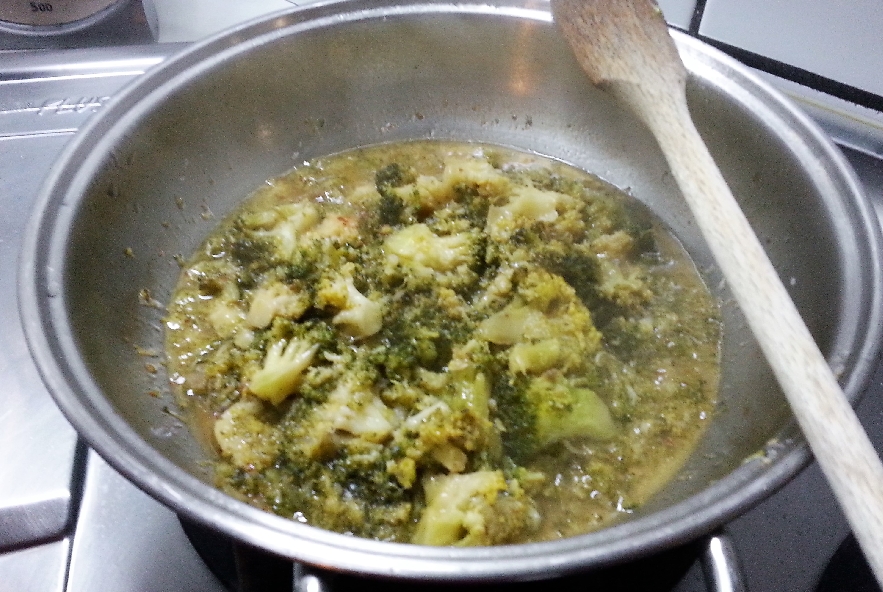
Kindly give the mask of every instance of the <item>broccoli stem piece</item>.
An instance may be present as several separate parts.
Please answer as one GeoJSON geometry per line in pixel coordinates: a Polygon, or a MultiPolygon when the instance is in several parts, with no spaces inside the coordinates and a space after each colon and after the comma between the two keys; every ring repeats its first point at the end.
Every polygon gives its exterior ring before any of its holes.
{"type": "Polygon", "coordinates": [[[601,440],[608,440],[616,435],[616,426],[606,405],[594,391],[584,388],[574,388],[539,380],[534,382],[528,393],[528,397],[533,400],[536,406],[536,421],[535,428],[537,445],[542,449],[556,442],[570,438],[585,437],[601,440]]]}

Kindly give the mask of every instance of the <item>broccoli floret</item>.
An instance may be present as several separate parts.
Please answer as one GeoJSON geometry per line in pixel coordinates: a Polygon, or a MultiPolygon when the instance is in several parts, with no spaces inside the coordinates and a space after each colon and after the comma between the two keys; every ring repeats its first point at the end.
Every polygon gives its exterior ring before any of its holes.
{"type": "Polygon", "coordinates": [[[208,318],[212,326],[220,337],[225,338],[232,336],[242,327],[245,319],[245,314],[237,302],[228,300],[216,299],[209,311],[208,318]]]}
{"type": "Polygon", "coordinates": [[[501,471],[479,471],[460,475],[435,476],[423,482],[427,505],[420,518],[412,541],[418,544],[444,546],[470,546],[499,544],[509,542],[519,535],[536,527],[538,522],[538,515],[531,502],[515,481],[507,482],[501,471]]]}
{"type": "Polygon", "coordinates": [[[505,363],[508,373],[499,368],[493,391],[499,416],[505,428],[502,439],[504,449],[518,463],[524,462],[542,449],[557,441],[574,437],[609,438],[614,434],[614,425],[605,404],[594,392],[585,387],[586,377],[591,375],[592,359],[601,346],[601,335],[593,324],[591,315],[576,295],[574,289],[561,278],[542,269],[529,269],[522,276],[517,285],[515,297],[506,307],[488,318],[479,327],[478,335],[500,348],[497,357],[500,364],[505,363]]]}
{"type": "Polygon", "coordinates": [[[593,311],[597,308],[600,297],[597,292],[597,285],[600,275],[600,267],[596,255],[576,248],[563,250],[544,249],[539,258],[540,262],[549,272],[561,276],[575,291],[580,300],[593,311]]]}
{"type": "Polygon", "coordinates": [[[263,409],[262,403],[254,399],[242,399],[223,412],[214,425],[214,434],[222,455],[230,459],[235,466],[251,470],[260,470],[270,465],[278,452],[279,446],[278,434],[265,422],[260,419],[263,409]]]}
{"type": "Polygon", "coordinates": [[[448,384],[452,405],[456,408],[460,407],[468,409],[478,417],[486,420],[489,418],[490,380],[487,374],[487,369],[480,366],[470,364],[464,367],[455,366],[449,369],[450,380],[448,384]]]}
{"type": "Polygon", "coordinates": [[[388,193],[383,193],[378,201],[377,208],[378,223],[382,225],[394,226],[400,222],[405,209],[403,200],[398,196],[388,193]]]}
{"type": "Polygon", "coordinates": [[[535,427],[537,445],[542,448],[559,441],[575,437],[607,440],[616,435],[616,426],[606,405],[594,391],[586,388],[577,388],[544,378],[540,378],[532,381],[526,392],[526,398],[534,407],[536,420],[535,427]]]}
{"type": "Polygon", "coordinates": [[[519,284],[515,297],[508,305],[482,322],[479,328],[479,336],[496,345],[512,346],[508,354],[510,371],[515,374],[520,373],[538,374],[554,367],[569,373],[585,367],[588,359],[600,347],[601,335],[594,325],[590,312],[576,296],[574,290],[560,277],[541,269],[528,270],[519,284]]]}
{"type": "Polygon", "coordinates": [[[275,317],[282,316],[295,320],[300,318],[310,306],[310,298],[307,292],[276,281],[263,285],[252,293],[248,311],[245,321],[251,327],[256,329],[265,328],[270,325],[275,317]]]}
{"type": "Polygon", "coordinates": [[[623,309],[630,310],[636,310],[649,301],[653,295],[646,282],[641,271],[634,267],[629,265],[618,264],[609,260],[603,260],[602,265],[602,273],[603,279],[598,286],[598,294],[607,301],[623,309]]]}
{"type": "Polygon", "coordinates": [[[332,324],[343,326],[349,335],[355,338],[365,338],[378,332],[382,326],[382,307],[378,302],[370,300],[355,289],[351,279],[347,282],[348,298],[346,307],[337,314],[332,320],[332,324]]]}
{"type": "Polygon", "coordinates": [[[390,187],[399,187],[414,182],[415,178],[414,172],[404,168],[400,163],[392,163],[377,170],[375,174],[375,183],[378,193],[382,194],[387,193],[390,187]]]}
{"type": "Polygon", "coordinates": [[[528,228],[539,222],[554,222],[558,217],[557,208],[560,200],[563,196],[559,193],[546,191],[529,186],[520,186],[513,189],[508,203],[502,206],[493,206],[489,209],[487,217],[487,227],[491,236],[500,240],[506,240],[519,228],[528,228]]]}
{"type": "Polygon", "coordinates": [[[237,490],[246,492],[252,500],[260,501],[278,514],[293,517],[318,527],[381,540],[408,542],[408,536],[413,527],[412,505],[405,490],[385,473],[385,458],[365,450],[354,450],[320,463],[314,462],[296,454],[281,454],[275,465],[266,470],[257,478],[241,470],[225,480],[229,483],[235,479],[237,490]]]}
{"type": "Polygon", "coordinates": [[[606,404],[593,390],[573,385],[563,377],[550,378],[543,376],[533,379],[522,377],[509,381],[497,381],[492,394],[497,403],[498,416],[505,426],[505,431],[501,434],[504,451],[517,463],[525,463],[543,449],[561,440],[578,439],[608,440],[616,436],[618,429],[606,404]]]}
{"type": "Polygon", "coordinates": [[[250,236],[246,234],[232,236],[229,244],[230,254],[233,261],[244,267],[248,267],[253,265],[259,268],[265,267],[265,264],[274,249],[266,239],[250,236]]]}
{"type": "Polygon", "coordinates": [[[368,298],[356,289],[353,279],[345,270],[343,275],[339,275],[332,279],[325,279],[320,286],[317,293],[317,306],[322,307],[329,306],[339,311],[332,319],[333,324],[342,327],[349,336],[358,339],[362,339],[375,334],[383,327],[383,313],[381,303],[368,298]]]}
{"type": "Polygon", "coordinates": [[[530,308],[519,301],[514,301],[504,308],[484,320],[478,328],[478,335],[489,342],[499,345],[513,345],[523,338],[526,328],[534,322],[540,322],[541,313],[530,308]]]}
{"type": "Polygon", "coordinates": [[[439,373],[445,369],[452,357],[454,344],[464,342],[470,333],[470,323],[466,317],[458,318],[451,314],[458,312],[454,303],[449,303],[449,308],[432,292],[411,292],[385,303],[383,328],[372,338],[378,343],[371,353],[371,360],[391,381],[411,380],[421,368],[439,373]]]}
{"type": "Polygon", "coordinates": [[[405,500],[406,489],[399,484],[395,479],[391,479],[387,473],[385,460],[382,455],[358,454],[349,454],[337,458],[330,462],[328,466],[333,471],[338,473],[337,481],[344,484],[347,492],[351,495],[363,500],[370,501],[370,505],[381,507],[399,503],[405,500]]]}
{"type": "Polygon", "coordinates": [[[455,185],[453,189],[455,196],[455,201],[463,207],[465,216],[471,226],[478,228],[483,228],[486,222],[490,205],[489,199],[480,193],[477,187],[473,184],[464,184],[455,185]]]}
{"type": "Polygon", "coordinates": [[[340,452],[357,453],[359,447],[370,447],[390,441],[393,431],[401,422],[401,418],[380,399],[368,381],[371,377],[354,371],[341,378],[323,403],[316,406],[301,419],[291,433],[293,445],[291,449],[314,461],[321,461],[335,458],[340,452]]]}
{"type": "Polygon", "coordinates": [[[412,271],[425,275],[441,272],[449,272],[461,265],[474,265],[475,247],[475,239],[470,231],[444,236],[435,235],[427,225],[420,223],[408,226],[391,235],[385,240],[384,247],[385,251],[412,271]]]}
{"type": "Polygon", "coordinates": [[[277,405],[295,392],[300,381],[303,373],[311,363],[318,349],[318,345],[312,344],[296,339],[292,339],[287,343],[283,340],[274,343],[268,349],[261,368],[253,374],[249,382],[249,389],[258,397],[277,405]]]}
{"type": "Polygon", "coordinates": [[[370,355],[370,361],[379,368],[389,380],[399,381],[412,379],[418,369],[423,368],[432,370],[440,368],[440,351],[435,342],[440,338],[440,334],[431,327],[416,323],[408,323],[408,318],[394,318],[384,326],[378,336],[380,344],[370,355]]]}
{"type": "Polygon", "coordinates": [[[495,416],[506,429],[501,434],[501,443],[504,453],[516,463],[521,464],[528,461],[538,450],[536,431],[536,411],[525,395],[529,380],[524,376],[517,376],[509,378],[502,376],[492,383],[491,395],[496,404],[496,411],[495,416]]]}
{"type": "Polygon", "coordinates": [[[380,196],[376,208],[377,224],[382,225],[394,226],[402,222],[406,208],[403,199],[392,190],[414,182],[416,176],[411,170],[407,170],[397,163],[392,163],[378,170],[375,174],[375,187],[380,196]]]}
{"type": "Polygon", "coordinates": [[[264,274],[273,269],[284,261],[280,257],[272,240],[244,227],[240,224],[233,224],[226,233],[210,239],[205,245],[205,254],[208,260],[214,260],[225,258],[235,271],[235,281],[241,289],[249,289],[260,282],[264,274]]]}
{"type": "Polygon", "coordinates": [[[396,431],[395,438],[396,445],[409,457],[413,458],[419,467],[443,465],[448,472],[462,472],[468,463],[470,455],[474,453],[480,454],[484,452],[488,441],[490,422],[469,408],[453,409],[444,401],[431,396],[426,396],[418,407],[419,411],[407,417],[396,431]],[[458,468],[447,461],[459,462],[453,457],[461,455],[451,450],[452,447],[467,455],[466,462],[458,468]]]}

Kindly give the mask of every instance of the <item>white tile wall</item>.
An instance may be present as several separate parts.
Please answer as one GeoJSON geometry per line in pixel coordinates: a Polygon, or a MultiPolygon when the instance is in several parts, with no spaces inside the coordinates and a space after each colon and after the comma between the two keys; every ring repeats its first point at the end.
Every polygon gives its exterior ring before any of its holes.
{"type": "Polygon", "coordinates": [[[312,0],[143,0],[152,3],[157,17],[158,42],[185,42],[194,41],[218,32],[242,22],[296,5],[308,4],[312,0]]]}
{"type": "Polygon", "coordinates": [[[668,23],[682,29],[688,29],[696,4],[696,0],[657,0],[658,4],[664,15],[668,23]]]}
{"type": "MultiPolygon", "coordinates": [[[[187,42],[197,40],[253,18],[296,5],[311,4],[314,0],[142,0],[146,3],[151,3],[157,18],[158,42],[187,42]]],[[[669,23],[684,29],[688,28],[696,4],[695,0],[658,0],[659,5],[669,23]]]]}
{"type": "Polygon", "coordinates": [[[699,30],[700,34],[870,92],[883,96],[883,0],[707,0],[703,19],[699,30]]]}

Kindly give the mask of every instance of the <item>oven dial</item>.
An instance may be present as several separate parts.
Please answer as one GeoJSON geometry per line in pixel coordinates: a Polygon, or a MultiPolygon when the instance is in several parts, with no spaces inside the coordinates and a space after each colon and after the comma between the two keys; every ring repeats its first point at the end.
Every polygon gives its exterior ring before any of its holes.
{"type": "Polygon", "coordinates": [[[118,4],[121,0],[6,0],[0,4],[0,20],[10,23],[32,27],[55,27],[79,22],[99,14],[113,5],[118,4]]]}
{"type": "Polygon", "coordinates": [[[149,42],[156,23],[155,14],[150,0],[0,0],[0,49],[45,49],[71,47],[86,47],[111,44],[149,42]]]}

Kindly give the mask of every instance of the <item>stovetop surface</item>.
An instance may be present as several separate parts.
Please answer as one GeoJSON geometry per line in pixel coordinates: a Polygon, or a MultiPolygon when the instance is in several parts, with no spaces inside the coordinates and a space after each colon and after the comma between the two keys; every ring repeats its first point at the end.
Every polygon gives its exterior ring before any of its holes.
{"type": "MultiPolygon", "coordinates": [[[[0,283],[0,452],[0,591],[174,590],[225,591],[225,575],[213,573],[191,542],[176,515],[126,481],[79,441],[44,389],[28,353],[18,319],[15,281],[18,250],[34,197],[57,156],[79,127],[124,85],[182,48],[183,44],[158,44],[41,52],[0,52],[0,283]]],[[[850,531],[816,464],[811,464],[789,484],[725,528],[738,550],[749,591],[766,592],[854,590],[858,584],[823,573],[850,531]]],[[[761,74],[806,109],[838,143],[857,172],[878,214],[883,210],[883,121],[872,99],[859,106],[841,86],[821,84],[809,89],[793,71],[775,66],[761,74]]],[[[857,411],[877,450],[883,452],[883,366],[876,373],[857,411]]],[[[677,592],[698,592],[708,590],[698,561],[690,560],[667,587],[677,592]]],[[[693,33],[701,36],[694,10],[672,10],[693,33]]],[[[846,565],[845,573],[857,573],[847,541],[833,565],[846,565]]],[[[715,2],[699,3],[711,10],[715,2]]]]}

